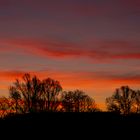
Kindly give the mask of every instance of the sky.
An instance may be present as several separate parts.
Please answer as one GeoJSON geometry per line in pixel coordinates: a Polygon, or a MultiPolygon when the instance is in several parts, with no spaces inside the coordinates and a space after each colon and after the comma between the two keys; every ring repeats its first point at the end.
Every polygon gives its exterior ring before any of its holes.
{"type": "Polygon", "coordinates": [[[61,0],[0,0],[0,96],[8,96],[8,87],[14,82],[15,78],[19,78],[22,77],[24,73],[28,72],[41,78],[45,78],[50,77],[60,82],[64,90],[72,90],[79,89],[85,91],[85,93],[94,98],[100,108],[105,109],[105,99],[113,94],[116,88],[118,88],[123,85],[127,85],[134,89],[140,89],[140,0],[61,0]]]}

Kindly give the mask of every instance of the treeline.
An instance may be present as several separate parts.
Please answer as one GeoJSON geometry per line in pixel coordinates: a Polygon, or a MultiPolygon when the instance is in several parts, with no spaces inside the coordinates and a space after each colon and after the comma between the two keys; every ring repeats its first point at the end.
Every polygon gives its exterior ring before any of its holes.
{"type": "MultiPolygon", "coordinates": [[[[54,79],[48,78],[41,80],[36,76],[31,76],[30,74],[26,73],[22,78],[21,80],[17,79],[16,80],[9,88],[9,98],[3,97],[0,98],[0,111],[1,117],[5,117],[6,115],[13,114],[21,114],[37,112],[94,112],[101,111],[97,106],[94,99],[89,96],[84,92],[80,90],[68,91],[63,91],[63,89],[60,83],[54,79]]],[[[114,112],[119,114],[128,115],[134,113],[140,113],[140,90],[136,91],[132,89],[127,86],[123,86],[120,88],[115,90],[114,94],[110,97],[106,98],[106,104],[108,113],[109,112],[114,112]]]]}
{"type": "Polygon", "coordinates": [[[22,78],[22,80],[16,79],[16,81],[10,86],[9,91],[9,98],[3,97],[0,100],[0,106],[1,116],[3,117],[9,114],[19,114],[37,112],[93,112],[98,110],[95,103],[94,99],[93,99],[80,90],[68,91],[63,91],[61,84],[57,81],[50,78],[45,79],[41,80],[36,76],[31,77],[31,75],[27,73],[22,78]]]}

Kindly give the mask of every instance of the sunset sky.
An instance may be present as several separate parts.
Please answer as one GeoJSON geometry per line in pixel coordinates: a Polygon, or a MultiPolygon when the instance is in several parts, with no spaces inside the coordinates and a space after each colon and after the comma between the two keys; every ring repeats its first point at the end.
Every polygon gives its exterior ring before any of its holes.
{"type": "Polygon", "coordinates": [[[0,0],[0,96],[8,96],[8,88],[15,79],[16,78],[20,78],[26,71],[36,75],[41,78],[45,78],[50,77],[61,82],[64,90],[69,90],[80,89],[84,91],[89,95],[95,99],[96,103],[100,105],[100,107],[104,109],[105,98],[113,94],[114,90],[122,85],[128,85],[132,88],[136,89],[140,89],[140,0],[0,0]]]}

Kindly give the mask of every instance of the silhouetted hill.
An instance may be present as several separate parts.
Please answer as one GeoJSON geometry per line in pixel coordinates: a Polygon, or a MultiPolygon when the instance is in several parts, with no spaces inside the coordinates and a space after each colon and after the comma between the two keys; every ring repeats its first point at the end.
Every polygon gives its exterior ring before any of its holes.
{"type": "Polygon", "coordinates": [[[6,132],[13,135],[19,134],[22,136],[35,136],[43,137],[45,136],[46,138],[51,136],[51,138],[57,137],[60,138],[74,138],[75,136],[80,138],[99,137],[110,138],[113,136],[115,138],[122,136],[126,137],[135,135],[134,136],[134,137],[138,135],[140,128],[140,115],[137,115],[123,116],[111,113],[100,112],[94,113],[58,113],[54,112],[56,113],[36,113],[20,115],[11,116],[7,117],[3,120],[0,120],[0,126],[1,132],[6,132]]]}

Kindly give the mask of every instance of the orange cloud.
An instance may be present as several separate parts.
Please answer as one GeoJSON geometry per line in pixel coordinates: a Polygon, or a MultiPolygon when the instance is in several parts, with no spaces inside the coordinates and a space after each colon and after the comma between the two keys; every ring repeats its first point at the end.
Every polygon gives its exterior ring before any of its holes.
{"type": "Polygon", "coordinates": [[[25,72],[17,71],[0,71],[0,80],[4,81],[11,82],[17,78],[21,78],[23,76],[25,72]]]}
{"type": "MultiPolygon", "coordinates": [[[[41,79],[47,78],[50,77],[59,81],[63,83],[63,85],[71,87],[77,86],[78,89],[78,85],[80,87],[86,86],[89,87],[95,85],[99,85],[99,86],[103,83],[106,85],[112,85],[116,83],[128,83],[128,84],[132,83],[137,84],[135,83],[140,83],[140,75],[134,75],[136,74],[128,75],[118,75],[117,77],[117,73],[113,75],[105,72],[106,73],[102,72],[73,72],[75,73],[71,72],[57,71],[47,71],[43,70],[45,71],[29,71],[30,74],[32,75],[36,75],[41,79]]],[[[6,81],[11,81],[11,82],[17,78],[22,78],[22,76],[26,73],[28,73],[25,71],[0,71],[0,79],[6,81]]]]}

